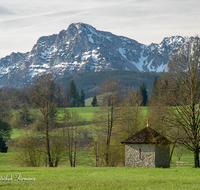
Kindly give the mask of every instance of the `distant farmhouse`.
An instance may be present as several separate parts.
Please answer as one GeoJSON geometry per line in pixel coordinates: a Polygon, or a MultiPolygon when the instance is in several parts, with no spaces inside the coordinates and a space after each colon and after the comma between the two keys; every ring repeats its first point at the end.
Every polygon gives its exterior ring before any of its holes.
{"type": "Polygon", "coordinates": [[[145,128],[129,138],[120,143],[125,144],[125,166],[128,167],[158,167],[169,168],[170,166],[169,156],[170,152],[170,141],[151,128],[149,127],[145,127],[145,128]]]}

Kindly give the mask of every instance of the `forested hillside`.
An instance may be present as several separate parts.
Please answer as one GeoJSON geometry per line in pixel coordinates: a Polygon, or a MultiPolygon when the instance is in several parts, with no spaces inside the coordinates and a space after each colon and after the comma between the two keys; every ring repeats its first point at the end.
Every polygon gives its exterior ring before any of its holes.
{"type": "Polygon", "coordinates": [[[69,85],[71,80],[74,80],[78,90],[83,89],[85,93],[85,98],[87,98],[91,97],[98,92],[98,88],[101,84],[102,82],[106,80],[110,77],[111,78],[120,79],[120,84],[124,85],[125,88],[132,87],[133,87],[137,90],[143,84],[141,83],[145,83],[147,87],[148,95],[151,95],[152,92],[151,92],[155,76],[160,77],[161,73],[150,72],[146,72],[126,71],[103,71],[99,72],[90,72],[82,73],[63,78],[58,80],[59,83],[63,84],[63,86],[65,86],[69,85]]]}

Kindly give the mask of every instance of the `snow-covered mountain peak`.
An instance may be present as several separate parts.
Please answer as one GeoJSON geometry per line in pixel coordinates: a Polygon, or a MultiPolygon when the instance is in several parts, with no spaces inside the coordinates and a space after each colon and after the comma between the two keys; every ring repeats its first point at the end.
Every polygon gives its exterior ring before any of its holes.
{"type": "Polygon", "coordinates": [[[161,43],[161,44],[165,44],[167,46],[178,46],[182,44],[184,41],[185,43],[185,38],[180,36],[174,36],[170,37],[165,37],[161,43]]]}
{"type": "Polygon", "coordinates": [[[67,76],[81,72],[96,72],[108,70],[125,70],[161,72],[166,69],[170,54],[176,50],[185,40],[185,38],[178,36],[167,37],[159,44],[153,43],[149,45],[142,44],[132,39],[121,36],[117,36],[109,32],[99,31],[90,25],[82,23],[71,23],[67,29],[68,30],[63,30],[56,34],[40,37],[30,52],[24,53],[12,53],[10,56],[0,59],[0,85],[7,85],[13,87],[21,87],[34,78],[44,73],[51,73],[57,77],[67,76]]]}

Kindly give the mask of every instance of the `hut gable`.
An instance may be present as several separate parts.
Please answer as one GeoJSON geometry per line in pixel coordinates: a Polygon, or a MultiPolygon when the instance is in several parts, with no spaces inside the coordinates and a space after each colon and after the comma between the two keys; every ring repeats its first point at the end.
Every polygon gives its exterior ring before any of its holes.
{"type": "Polygon", "coordinates": [[[169,144],[170,142],[170,141],[161,135],[156,131],[153,129],[149,127],[145,127],[145,128],[141,130],[132,136],[125,140],[120,143],[131,144],[156,144],[160,143],[169,144]]]}

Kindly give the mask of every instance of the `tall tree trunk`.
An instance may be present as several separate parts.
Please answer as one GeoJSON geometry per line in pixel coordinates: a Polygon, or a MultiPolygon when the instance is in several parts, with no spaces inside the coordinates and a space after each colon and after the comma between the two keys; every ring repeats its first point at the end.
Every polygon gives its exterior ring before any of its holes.
{"type": "Polygon", "coordinates": [[[73,167],[75,167],[76,163],[76,143],[75,141],[74,148],[74,154],[73,163],[73,167]]]}
{"type": "Polygon", "coordinates": [[[69,127],[68,128],[67,134],[68,138],[68,154],[71,168],[72,166],[73,168],[72,161],[72,143],[70,138],[70,134],[69,127]]]}
{"type": "Polygon", "coordinates": [[[194,152],[194,166],[195,168],[199,168],[200,167],[199,164],[199,145],[196,145],[194,152]]]}
{"type": "Polygon", "coordinates": [[[96,163],[96,167],[98,167],[98,144],[99,143],[95,142],[95,151],[96,163]]]}
{"type": "Polygon", "coordinates": [[[107,168],[109,165],[109,146],[107,144],[106,151],[106,155],[105,153],[106,159],[105,157],[106,163],[107,168]]]}
{"type": "Polygon", "coordinates": [[[169,158],[169,162],[171,162],[172,157],[174,149],[175,149],[177,141],[177,138],[173,144],[170,154],[169,158]]]}
{"type": "Polygon", "coordinates": [[[47,145],[46,143],[47,148],[47,152],[48,158],[49,167],[53,167],[53,164],[51,158],[50,149],[49,140],[48,127],[46,127],[46,141],[47,145]]]}
{"type": "Polygon", "coordinates": [[[107,133],[106,148],[105,158],[106,164],[106,166],[109,166],[109,152],[110,138],[110,115],[109,104],[107,107],[107,115],[108,113],[107,118],[107,126],[108,124],[107,133]]]}

